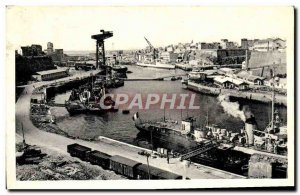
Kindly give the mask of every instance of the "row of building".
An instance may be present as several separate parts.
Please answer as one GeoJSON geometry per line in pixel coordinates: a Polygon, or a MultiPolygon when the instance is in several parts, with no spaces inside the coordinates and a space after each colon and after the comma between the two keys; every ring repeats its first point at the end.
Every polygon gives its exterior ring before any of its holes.
{"type": "Polygon", "coordinates": [[[251,40],[245,39],[241,39],[241,45],[235,42],[229,41],[227,39],[223,39],[219,42],[214,42],[210,43],[202,42],[180,43],[176,45],[169,45],[165,47],[160,47],[156,48],[154,53],[153,49],[149,46],[142,50],[140,50],[136,53],[136,57],[137,61],[149,62],[153,62],[154,58],[159,60],[165,63],[181,63],[179,62],[188,63],[191,61],[198,61],[197,64],[210,65],[215,63],[220,65],[225,64],[241,64],[245,60],[246,56],[246,50],[251,51],[267,52],[268,51],[284,51],[286,46],[285,41],[279,38],[270,38],[261,40],[259,39],[251,40]]]}
{"type": "Polygon", "coordinates": [[[16,49],[15,57],[16,75],[16,79],[17,83],[24,83],[30,80],[40,80],[38,81],[46,80],[50,80],[67,76],[68,74],[67,70],[57,69],[56,65],[60,65],[65,62],[66,56],[63,51],[63,49],[53,49],[53,43],[49,42],[47,44],[47,49],[43,50],[42,46],[37,44],[33,44],[30,46],[22,46],[20,54],[16,49]]]}
{"type": "Polygon", "coordinates": [[[261,51],[265,52],[266,51],[284,51],[286,47],[286,41],[282,39],[278,38],[274,38],[260,39],[249,40],[249,39],[244,38],[242,39],[241,40],[241,48],[256,51],[261,51]]]}
{"type": "Polygon", "coordinates": [[[221,88],[231,89],[246,90],[250,88],[255,88],[270,87],[274,85],[275,88],[281,90],[287,90],[287,85],[286,78],[282,78],[276,77],[275,79],[267,80],[267,78],[253,75],[251,71],[245,70],[237,70],[229,68],[222,68],[218,69],[209,70],[201,71],[193,71],[189,73],[189,79],[199,82],[208,82],[213,83],[217,86],[221,88]]]}
{"type": "Polygon", "coordinates": [[[47,45],[47,49],[43,50],[41,45],[35,44],[30,45],[32,46],[23,46],[21,47],[22,53],[21,55],[24,57],[31,57],[31,58],[35,57],[48,56],[52,59],[54,63],[58,63],[58,64],[62,63],[66,61],[66,56],[64,53],[63,49],[54,49],[53,44],[54,43],[48,42],[47,45]]]}

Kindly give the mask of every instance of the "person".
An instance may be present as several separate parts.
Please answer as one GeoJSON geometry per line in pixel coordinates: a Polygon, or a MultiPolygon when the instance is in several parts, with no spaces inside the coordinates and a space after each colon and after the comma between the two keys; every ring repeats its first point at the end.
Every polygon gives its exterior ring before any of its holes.
{"type": "Polygon", "coordinates": [[[169,165],[169,156],[167,156],[167,162],[169,165]]]}

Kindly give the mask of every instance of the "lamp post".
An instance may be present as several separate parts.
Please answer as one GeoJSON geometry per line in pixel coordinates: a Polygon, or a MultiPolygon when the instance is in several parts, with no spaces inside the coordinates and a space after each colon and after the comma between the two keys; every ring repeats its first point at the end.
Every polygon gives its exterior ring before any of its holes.
{"type": "Polygon", "coordinates": [[[150,180],[151,179],[150,172],[149,160],[149,156],[152,154],[148,153],[145,153],[145,155],[147,159],[148,175],[148,179],[150,180]]]}

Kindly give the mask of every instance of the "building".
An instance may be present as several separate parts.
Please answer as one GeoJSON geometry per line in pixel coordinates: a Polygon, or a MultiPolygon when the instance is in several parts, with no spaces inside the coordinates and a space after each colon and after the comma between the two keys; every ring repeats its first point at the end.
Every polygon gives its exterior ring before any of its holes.
{"type": "Polygon", "coordinates": [[[39,90],[34,92],[33,94],[32,92],[31,99],[31,103],[43,104],[45,103],[47,98],[46,93],[46,88],[43,88],[39,90]]]}
{"type": "Polygon", "coordinates": [[[241,80],[228,77],[218,76],[220,77],[214,77],[214,83],[219,86],[223,88],[230,89],[245,90],[249,89],[249,84],[241,80]]]}
{"type": "Polygon", "coordinates": [[[230,89],[234,89],[235,87],[234,83],[232,82],[230,78],[226,77],[215,77],[214,79],[214,83],[220,87],[223,88],[230,89]]]}
{"type": "Polygon", "coordinates": [[[64,51],[63,53],[63,49],[55,49],[55,51],[48,55],[52,58],[52,59],[54,63],[58,63],[60,64],[64,62],[65,60],[66,62],[64,51]]]}
{"type": "Polygon", "coordinates": [[[237,45],[237,43],[230,41],[227,40],[229,39],[221,39],[220,46],[222,49],[234,49],[238,48],[237,45]]]}
{"type": "Polygon", "coordinates": [[[236,73],[235,74],[236,77],[243,80],[244,81],[250,84],[255,85],[264,85],[265,78],[263,77],[253,75],[252,76],[250,72],[245,70],[242,70],[236,73]]]}
{"type": "MultiPolygon", "coordinates": [[[[274,83],[274,88],[276,89],[280,89],[287,90],[287,78],[280,78],[276,77],[274,83]]],[[[273,85],[273,79],[269,79],[271,80],[267,81],[266,85],[270,86],[271,88],[273,85]]]]}
{"type": "Polygon", "coordinates": [[[33,44],[30,46],[23,46],[21,47],[22,51],[22,55],[26,57],[39,56],[43,56],[44,54],[43,50],[42,52],[42,47],[41,45],[33,44]]]}
{"type": "Polygon", "coordinates": [[[244,62],[246,58],[246,49],[241,49],[235,48],[237,49],[218,49],[217,52],[217,62],[219,65],[230,64],[242,64],[243,60],[244,62]]]}
{"type": "Polygon", "coordinates": [[[68,76],[68,70],[70,69],[64,68],[59,68],[61,69],[57,69],[42,71],[36,72],[32,77],[38,81],[44,81],[57,79],[62,78],[68,76]]]}
{"type": "Polygon", "coordinates": [[[160,57],[161,61],[165,63],[169,63],[169,62],[173,63],[177,62],[178,57],[178,53],[170,52],[166,51],[168,52],[162,52],[160,53],[160,57]]]}
{"type": "Polygon", "coordinates": [[[198,48],[199,50],[208,49],[219,49],[220,47],[220,43],[216,42],[212,43],[208,43],[202,42],[198,44],[198,48]]]}
{"type": "Polygon", "coordinates": [[[275,50],[280,51],[284,51],[286,47],[286,41],[279,38],[275,38],[259,39],[249,40],[245,38],[244,38],[242,39],[241,40],[241,48],[245,49],[249,49],[251,50],[264,52],[267,51],[273,51],[275,50]]]}
{"type": "Polygon", "coordinates": [[[278,172],[278,168],[281,167],[281,171],[287,164],[287,160],[283,158],[270,156],[271,155],[259,154],[255,153],[250,157],[249,164],[248,176],[251,180],[251,178],[286,178],[287,174],[286,172],[281,173],[283,172],[282,171],[278,172]]]}
{"type": "Polygon", "coordinates": [[[49,42],[47,44],[47,55],[48,55],[52,54],[54,50],[53,49],[53,43],[49,42]]]}

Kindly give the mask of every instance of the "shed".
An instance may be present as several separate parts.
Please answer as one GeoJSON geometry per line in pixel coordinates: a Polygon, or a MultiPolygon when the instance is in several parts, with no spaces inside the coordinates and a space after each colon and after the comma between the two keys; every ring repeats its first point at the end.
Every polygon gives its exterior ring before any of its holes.
{"type": "Polygon", "coordinates": [[[32,75],[32,77],[39,81],[44,81],[56,79],[62,78],[68,76],[68,70],[70,69],[66,68],[58,68],[60,69],[56,69],[41,71],[35,73],[37,74],[32,75]]]}
{"type": "Polygon", "coordinates": [[[229,80],[231,79],[227,77],[215,77],[214,80],[215,84],[216,84],[224,88],[234,88],[233,82],[229,80]]]}

